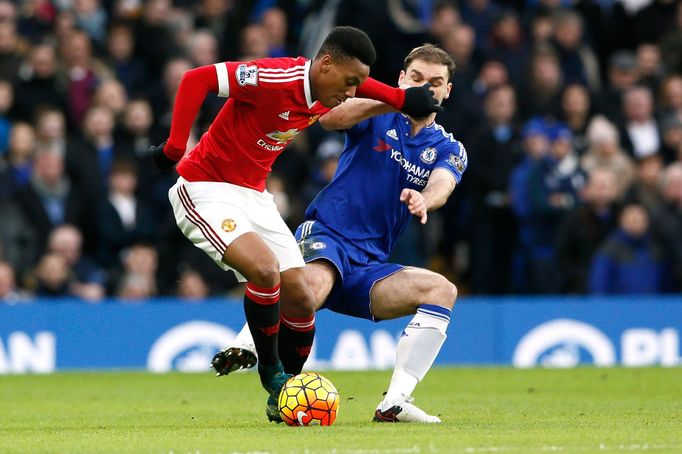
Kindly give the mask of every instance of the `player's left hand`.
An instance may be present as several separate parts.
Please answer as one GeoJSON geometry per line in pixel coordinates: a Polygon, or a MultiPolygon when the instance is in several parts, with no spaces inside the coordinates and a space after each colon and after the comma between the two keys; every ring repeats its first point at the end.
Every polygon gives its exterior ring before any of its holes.
{"type": "Polygon", "coordinates": [[[402,190],[400,197],[400,201],[406,204],[410,213],[420,218],[421,224],[426,224],[427,220],[427,206],[421,193],[413,189],[406,188],[402,190]]]}
{"type": "Polygon", "coordinates": [[[443,110],[431,89],[432,85],[431,83],[427,83],[421,86],[411,87],[405,88],[405,100],[401,110],[404,113],[414,118],[425,118],[434,113],[442,112],[443,110]]]}

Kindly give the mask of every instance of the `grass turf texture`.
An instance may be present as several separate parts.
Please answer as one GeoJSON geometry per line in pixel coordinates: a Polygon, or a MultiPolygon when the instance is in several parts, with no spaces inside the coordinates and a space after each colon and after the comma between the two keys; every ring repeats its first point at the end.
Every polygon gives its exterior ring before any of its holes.
{"type": "Polygon", "coordinates": [[[363,453],[578,452],[617,452],[621,451],[682,452],[682,369],[622,369],[522,370],[491,368],[469,369],[433,369],[415,393],[415,403],[431,413],[440,414],[445,423],[435,426],[370,423],[373,411],[387,385],[391,372],[325,372],[341,393],[340,415],[333,427],[290,427],[267,422],[264,413],[266,396],[253,372],[217,378],[207,374],[71,373],[40,376],[0,376],[0,452],[83,453],[107,452],[188,453],[277,452],[363,453]]]}

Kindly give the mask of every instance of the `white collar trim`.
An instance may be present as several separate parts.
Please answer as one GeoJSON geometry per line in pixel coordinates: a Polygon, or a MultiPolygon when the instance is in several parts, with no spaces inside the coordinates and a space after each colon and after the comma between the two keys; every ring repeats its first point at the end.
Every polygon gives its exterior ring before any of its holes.
{"type": "Polygon", "coordinates": [[[309,74],[311,65],[311,60],[308,60],[304,66],[304,92],[307,105],[309,109],[313,109],[312,108],[316,101],[312,97],[310,82],[310,78],[309,74]]]}

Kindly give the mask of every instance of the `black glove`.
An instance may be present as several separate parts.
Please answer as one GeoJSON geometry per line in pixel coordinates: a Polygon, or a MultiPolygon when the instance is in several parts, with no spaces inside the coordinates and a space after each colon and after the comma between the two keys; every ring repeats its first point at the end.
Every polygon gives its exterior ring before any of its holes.
{"type": "Polygon", "coordinates": [[[424,118],[435,112],[442,112],[443,108],[439,105],[432,91],[428,90],[432,86],[429,82],[419,87],[410,87],[405,90],[405,100],[401,111],[410,116],[416,118],[424,118]]]}
{"type": "Polygon", "coordinates": [[[148,150],[149,155],[155,164],[158,169],[166,170],[172,168],[177,162],[172,160],[167,157],[163,150],[167,142],[163,142],[163,143],[157,146],[150,146],[148,150]]]}

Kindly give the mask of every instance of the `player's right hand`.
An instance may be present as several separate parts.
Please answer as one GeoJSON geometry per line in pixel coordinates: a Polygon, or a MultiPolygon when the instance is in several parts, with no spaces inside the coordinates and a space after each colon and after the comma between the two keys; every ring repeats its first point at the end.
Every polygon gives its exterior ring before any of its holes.
{"type": "Polygon", "coordinates": [[[149,155],[155,164],[158,168],[164,170],[172,168],[177,162],[169,158],[163,151],[166,144],[166,142],[164,142],[157,146],[150,146],[148,150],[149,155]]]}
{"type": "Polygon", "coordinates": [[[405,100],[401,110],[404,113],[415,118],[424,118],[435,112],[440,112],[444,109],[438,104],[438,100],[434,97],[434,93],[430,90],[431,84],[427,83],[417,87],[410,87],[405,90],[405,100]]]}
{"type": "Polygon", "coordinates": [[[428,218],[427,211],[428,211],[423,196],[420,192],[413,189],[406,188],[402,190],[400,197],[400,201],[406,205],[407,205],[409,212],[413,215],[420,218],[421,224],[426,224],[428,218]]]}

